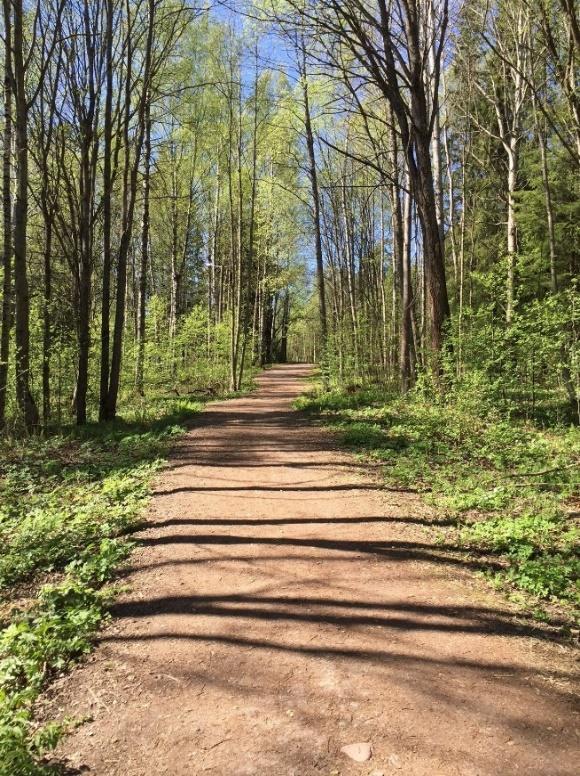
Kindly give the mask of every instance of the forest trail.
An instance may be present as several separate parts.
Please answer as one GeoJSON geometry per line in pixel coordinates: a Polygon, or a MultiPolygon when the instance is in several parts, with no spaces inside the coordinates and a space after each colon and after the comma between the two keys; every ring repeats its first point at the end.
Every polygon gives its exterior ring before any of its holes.
{"type": "Polygon", "coordinates": [[[577,719],[570,692],[573,675],[567,650],[535,638],[525,622],[515,620],[503,600],[473,578],[468,559],[436,542],[429,511],[414,493],[380,490],[359,462],[338,447],[331,433],[308,422],[292,408],[292,400],[304,389],[308,366],[279,366],[261,375],[255,395],[211,405],[179,444],[160,479],[149,511],[150,526],[139,535],[144,545],[134,553],[126,581],[130,587],[114,607],[114,619],[101,635],[99,646],[86,664],[58,681],[44,702],[52,716],[90,717],[59,746],[58,753],[74,771],[104,776],[215,775],[295,776],[401,773],[407,776],[568,775],[577,773],[577,719]],[[358,764],[341,752],[343,745],[370,742],[372,759],[358,764]]]}

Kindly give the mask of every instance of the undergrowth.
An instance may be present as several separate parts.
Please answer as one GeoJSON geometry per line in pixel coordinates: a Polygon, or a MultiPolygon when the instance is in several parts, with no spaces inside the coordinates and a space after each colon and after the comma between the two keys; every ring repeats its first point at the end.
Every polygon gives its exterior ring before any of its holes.
{"type": "Polygon", "coordinates": [[[578,488],[580,480],[580,433],[577,427],[542,429],[503,417],[492,409],[473,401],[473,396],[449,396],[447,402],[418,390],[403,398],[374,388],[354,388],[317,391],[298,400],[297,407],[317,414],[341,431],[346,446],[382,463],[386,485],[422,491],[450,526],[458,547],[491,556],[501,564],[501,570],[488,573],[496,585],[508,589],[513,596],[533,603],[541,614],[543,601],[555,602],[571,615],[579,604],[578,511],[578,488]]]}
{"type": "Polygon", "coordinates": [[[173,439],[184,430],[183,423],[202,407],[200,403],[185,399],[155,402],[132,412],[129,420],[68,430],[51,436],[0,441],[0,539],[3,549],[0,558],[0,591],[2,598],[0,645],[0,776],[34,776],[45,772],[40,764],[43,753],[54,746],[64,727],[52,723],[39,728],[33,721],[33,703],[47,682],[91,648],[91,637],[105,616],[112,589],[108,583],[132,546],[128,536],[138,526],[153,474],[158,470],[173,439]]]}

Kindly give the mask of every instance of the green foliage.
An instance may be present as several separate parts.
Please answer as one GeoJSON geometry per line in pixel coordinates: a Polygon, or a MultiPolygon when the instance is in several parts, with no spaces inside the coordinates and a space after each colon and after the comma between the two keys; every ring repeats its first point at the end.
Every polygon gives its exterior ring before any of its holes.
{"type": "Polygon", "coordinates": [[[146,497],[148,481],[161,462],[160,456],[166,448],[168,442],[180,429],[172,424],[154,431],[147,431],[124,425],[97,432],[92,438],[74,434],[3,445],[5,461],[0,471],[0,536],[4,549],[0,562],[0,587],[13,585],[40,571],[49,572],[62,569],[65,564],[77,558],[88,545],[98,544],[102,539],[119,535],[132,527],[146,497]]]}
{"type": "Polygon", "coordinates": [[[5,549],[0,559],[0,584],[5,593],[3,627],[0,636],[0,776],[36,776],[44,772],[38,761],[44,752],[52,749],[67,725],[48,724],[38,729],[31,714],[34,701],[49,679],[68,668],[72,662],[91,648],[91,636],[103,619],[111,592],[105,586],[132,548],[125,536],[138,526],[153,474],[157,471],[172,440],[183,430],[183,423],[202,407],[199,403],[185,399],[168,401],[161,399],[133,409],[134,420],[76,429],[51,437],[2,442],[0,457],[0,539],[5,549]]]}
{"type": "Polygon", "coordinates": [[[449,347],[445,366],[454,399],[479,411],[495,408],[505,415],[513,415],[547,424],[580,420],[580,303],[579,289],[573,286],[565,292],[519,303],[510,326],[506,327],[503,318],[498,315],[493,303],[465,312],[461,323],[456,315],[452,320],[449,332],[449,347]]]}
{"type": "Polygon", "coordinates": [[[524,422],[508,419],[493,409],[491,402],[478,394],[478,386],[485,392],[476,373],[471,380],[456,384],[445,402],[435,395],[428,382],[422,381],[410,396],[402,398],[369,388],[356,391],[337,390],[301,398],[298,407],[317,413],[341,430],[344,443],[384,464],[384,474],[387,484],[421,491],[456,526],[449,529],[458,545],[472,551],[500,557],[505,567],[496,577],[503,582],[540,598],[557,600],[570,606],[579,601],[577,581],[580,575],[580,563],[577,556],[578,530],[565,508],[580,486],[580,433],[577,428],[559,427],[546,431],[524,422]]]}
{"type": "Polygon", "coordinates": [[[205,396],[221,395],[227,390],[229,383],[229,358],[230,316],[226,315],[220,323],[209,323],[206,305],[196,305],[178,320],[174,337],[170,336],[166,309],[163,300],[154,296],[149,302],[145,350],[144,377],[146,397],[135,395],[133,365],[137,350],[137,342],[129,335],[127,339],[126,350],[128,367],[124,377],[122,397],[124,405],[149,413],[156,402],[167,402],[167,397],[181,393],[190,394],[201,393],[205,396]]]}
{"type": "Polygon", "coordinates": [[[35,732],[32,723],[32,703],[49,677],[67,668],[72,660],[90,650],[90,636],[98,626],[103,616],[103,595],[78,578],[71,572],[62,583],[41,587],[37,604],[28,612],[15,619],[0,635],[0,774],[34,774],[40,772],[34,761],[44,750],[54,746],[63,727],[51,725],[35,732]]]}

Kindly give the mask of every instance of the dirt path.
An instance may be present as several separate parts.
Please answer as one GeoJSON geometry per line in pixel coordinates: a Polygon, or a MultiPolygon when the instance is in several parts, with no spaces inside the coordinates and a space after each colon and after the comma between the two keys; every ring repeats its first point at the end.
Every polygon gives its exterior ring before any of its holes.
{"type": "Polygon", "coordinates": [[[260,378],[260,392],[247,398],[212,405],[175,451],[171,465],[160,479],[151,510],[152,527],[142,533],[144,547],[136,552],[128,579],[130,590],[115,607],[115,618],[90,661],[56,685],[49,700],[52,713],[92,718],[62,743],[59,753],[74,767],[98,776],[217,775],[295,776],[399,773],[408,775],[560,775],[577,773],[577,715],[572,707],[570,657],[560,648],[537,640],[512,618],[502,600],[472,578],[467,562],[436,545],[427,510],[413,494],[379,491],[352,457],[336,449],[331,433],[309,424],[291,409],[292,400],[303,388],[308,368],[288,366],[273,369],[260,378]],[[371,742],[373,757],[361,765],[339,751],[353,742],[371,742]]]}

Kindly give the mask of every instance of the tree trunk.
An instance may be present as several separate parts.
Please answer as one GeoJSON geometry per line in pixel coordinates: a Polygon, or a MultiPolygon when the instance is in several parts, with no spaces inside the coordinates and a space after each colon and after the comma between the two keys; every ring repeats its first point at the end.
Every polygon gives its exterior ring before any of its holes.
{"type": "Polygon", "coordinates": [[[81,193],[79,235],[78,305],[78,364],[77,385],[75,394],[76,416],[77,425],[84,425],[87,420],[87,401],[90,340],[90,319],[92,264],[92,214],[94,183],[91,169],[92,117],[86,120],[82,138],[80,179],[81,193]]]}
{"type": "Polygon", "coordinates": [[[91,296],[90,292],[91,280],[90,267],[82,260],[79,275],[78,300],[78,371],[75,395],[76,419],[77,425],[84,425],[87,420],[87,408],[86,403],[88,387],[88,374],[90,343],[90,308],[91,296]]]}
{"type": "Polygon", "coordinates": [[[318,292],[321,340],[319,348],[319,358],[324,359],[326,353],[327,337],[327,319],[325,289],[324,268],[322,244],[320,206],[320,199],[318,183],[314,138],[311,119],[308,83],[306,71],[306,54],[303,42],[301,52],[302,58],[300,75],[302,81],[304,116],[305,131],[308,156],[308,173],[311,186],[315,243],[316,269],[318,292]]]}
{"type": "MultiPolygon", "coordinates": [[[[407,392],[413,383],[415,375],[415,351],[412,324],[412,306],[413,302],[411,278],[411,249],[412,227],[412,199],[410,191],[406,191],[404,195],[403,226],[402,277],[401,320],[400,352],[399,365],[400,371],[401,389],[403,393],[407,392]]],[[[407,189],[409,186],[409,180],[407,175],[407,189]]]]}
{"type": "Polygon", "coordinates": [[[84,0],[83,33],[86,39],[88,82],[88,92],[79,111],[80,118],[80,169],[79,174],[80,196],[78,276],[78,369],[75,399],[77,425],[84,425],[87,421],[87,403],[89,356],[91,340],[90,326],[93,259],[93,216],[96,174],[97,141],[95,123],[98,119],[97,112],[98,95],[95,79],[95,64],[96,54],[89,12],[88,0],[84,0]]]}
{"type": "Polygon", "coordinates": [[[515,194],[517,186],[517,138],[512,135],[509,140],[508,153],[508,188],[507,193],[508,197],[507,208],[507,266],[506,289],[506,323],[511,323],[513,317],[515,288],[515,268],[517,248],[517,236],[515,206],[515,194]]]}
{"type": "Polygon", "coordinates": [[[280,344],[278,354],[278,361],[281,363],[287,363],[288,359],[288,333],[290,309],[290,296],[289,291],[286,287],[284,294],[280,335],[280,344]]]}
{"type": "MultiPolygon", "coordinates": [[[[252,307],[251,303],[252,291],[252,282],[254,278],[255,233],[257,184],[258,129],[258,86],[259,82],[258,49],[256,44],[255,53],[255,66],[254,89],[251,177],[250,208],[248,236],[248,245],[245,270],[246,276],[245,290],[243,303],[244,307],[243,315],[242,348],[242,353],[239,365],[239,372],[237,381],[238,389],[242,387],[248,332],[250,324],[252,307]]],[[[240,198],[241,196],[241,178],[240,180],[240,198]]]]}
{"type": "Polygon", "coordinates": [[[558,289],[558,283],[556,261],[556,244],[554,222],[554,211],[552,201],[552,195],[548,171],[547,156],[546,139],[543,127],[541,127],[537,113],[535,113],[536,129],[540,152],[542,175],[546,213],[549,252],[550,270],[550,283],[552,293],[557,293],[558,289]]]}
{"type": "Polygon", "coordinates": [[[111,245],[112,205],[112,141],[113,129],[112,125],[113,97],[113,65],[112,52],[113,42],[114,0],[107,0],[106,7],[105,55],[106,87],[104,121],[103,146],[104,161],[103,166],[103,256],[102,279],[101,322],[100,388],[99,393],[99,420],[105,420],[108,414],[107,407],[109,384],[110,338],[111,267],[112,261],[111,245]]]}
{"type": "Polygon", "coordinates": [[[423,241],[423,253],[425,266],[426,298],[428,312],[430,345],[433,354],[437,354],[443,345],[443,327],[450,313],[447,291],[443,248],[440,236],[440,228],[438,220],[428,135],[417,135],[415,144],[416,162],[412,151],[407,151],[407,163],[409,167],[411,186],[416,200],[423,241]]]}
{"type": "Polygon", "coordinates": [[[354,238],[351,227],[351,219],[347,209],[346,187],[345,184],[346,170],[341,189],[341,206],[344,230],[346,261],[346,268],[348,303],[352,331],[354,362],[355,369],[358,373],[359,357],[359,342],[355,280],[354,238]]]}
{"type": "MultiPolygon", "coordinates": [[[[156,0],[148,0],[148,23],[143,74],[143,84],[139,100],[137,134],[133,162],[131,166],[125,200],[123,227],[117,260],[117,290],[112,353],[107,404],[107,419],[114,419],[116,414],[118,394],[120,383],[123,343],[125,319],[125,309],[128,254],[131,242],[137,187],[137,179],[145,133],[145,117],[147,100],[149,99],[154,23],[156,0]]],[[[128,112],[133,98],[129,87],[126,96],[128,112]]],[[[132,47],[128,46],[128,62],[132,55],[132,47]]],[[[126,142],[126,153],[130,155],[130,145],[126,142]]],[[[129,86],[132,80],[128,72],[127,77],[129,86]]]]}
{"type": "Polygon", "coordinates": [[[12,231],[12,150],[13,141],[12,122],[11,23],[10,0],[4,0],[3,6],[4,16],[5,51],[4,74],[4,125],[2,193],[3,215],[3,250],[2,254],[3,274],[3,286],[0,343],[0,431],[5,427],[10,349],[10,339],[13,312],[12,279],[12,260],[13,254],[12,231]]]}
{"type": "Polygon", "coordinates": [[[24,26],[23,0],[13,0],[14,26],[13,66],[15,93],[15,104],[16,176],[16,196],[14,210],[14,271],[15,317],[16,393],[18,405],[23,416],[26,429],[30,432],[39,426],[39,416],[36,404],[30,389],[30,353],[29,340],[30,336],[29,321],[30,311],[27,257],[28,189],[28,105],[25,90],[24,26]]]}
{"type": "Polygon", "coordinates": [[[144,395],[144,366],[145,352],[146,318],[147,272],[149,260],[149,247],[150,215],[149,211],[150,199],[151,136],[150,100],[148,96],[145,120],[146,126],[145,131],[144,150],[143,199],[143,207],[141,241],[141,260],[139,274],[138,326],[138,347],[136,371],[136,390],[140,395],[144,395]]]}
{"type": "Polygon", "coordinates": [[[43,426],[47,428],[51,415],[51,382],[50,377],[52,344],[51,321],[52,289],[52,250],[53,234],[52,213],[45,210],[44,216],[45,220],[44,270],[43,328],[42,386],[43,390],[43,426]]]}

